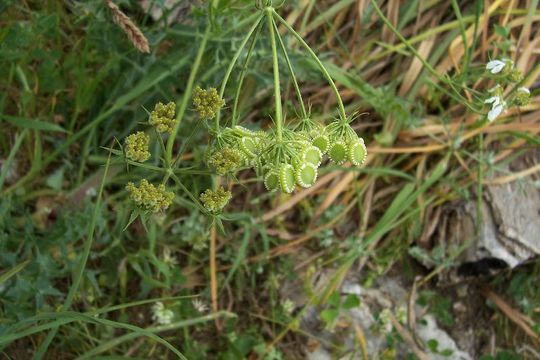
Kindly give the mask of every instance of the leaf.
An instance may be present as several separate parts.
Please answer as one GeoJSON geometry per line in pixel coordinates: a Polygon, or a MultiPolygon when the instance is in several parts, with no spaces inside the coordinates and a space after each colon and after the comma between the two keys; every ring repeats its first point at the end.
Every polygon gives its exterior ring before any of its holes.
{"type": "Polygon", "coordinates": [[[333,323],[338,316],[339,314],[339,310],[335,309],[326,309],[321,312],[320,315],[321,318],[327,325],[333,323]]]}
{"type": "Polygon", "coordinates": [[[6,281],[10,278],[15,275],[26,267],[30,261],[31,260],[27,260],[17,265],[11,269],[6,271],[0,275],[0,284],[4,283],[6,281]]]}
{"type": "Polygon", "coordinates": [[[357,307],[360,306],[361,303],[359,297],[354,294],[349,294],[344,301],[342,305],[344,309],[352,309],[357,307]]]}
{"type": "Polygon", "coordinates": [[[64,173],[65,167],[61,167],[47,177],[46,184],[50,187],[55,190],[61,190],[63,182],[64,177],[64,173]]]}
{"type": "Polygon", "coordinates": [[[6,115],[0,115],[1,118],[6,121],[13,125],[21,127],[36,130],[47,131],[64,132],[68,132],[63,128],[56,124],[40,120],[6,115]]]}

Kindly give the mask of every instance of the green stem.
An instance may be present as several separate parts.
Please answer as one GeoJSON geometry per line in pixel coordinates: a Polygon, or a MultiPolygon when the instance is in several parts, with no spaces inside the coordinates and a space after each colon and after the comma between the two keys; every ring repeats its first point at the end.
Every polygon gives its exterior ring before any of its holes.
{"type": "MultiPolygon", "coordinates": [[[[109,152],[108,160],[105,166],[104,174],[102,179],[93,214],[88,229],[88,233],[85,241],[83,247],[82,255],[77,267],[73,282],[70,288],[63,305],[62,306],[62,311],[67,311],[70,307],[77,291],[78,291],[89,256],[94,236],[94,232],[98,215],[101,210],[101,200],[105,184],[107,180],[107,175],[111,161],[112,152],[109,152]]],[[[57,333],[58,327],[53,327],[45,339],[38,348],[34,356],[34,360],[40,360],[45,354],[50,344],[57,333]]]]}
{"type": "Polygon", "coordinates": [[[467,99],[462,96],[449,79],[447,79],[436,71],[420,54],[401,34],[384,15],[375,0],[371,0],[372,5],[379,16],[384,23],[394,34],[414,55],[423,65],[426,69],[440,81],[445,84],[449,85],[455,93],[455,96],[457,96],[458,100],[471,110],[476,113],[478,113],[478,110],[474,109],[469,103],[467,99]]]}
{"type": "MultiPolygon", "coordinates": [[[[234,127],[237,123],[237,112],[239,101],[240,94],[241,90],[244,80],[245,76],[252,54],[254,48],[262,26],[259,26],[258,26],[247,53],[246,59],[244,63],[240,74],[238,83],[235,95],[233,107],[232,112],[232,124],[234,127]]],[[[259,19],[259,25],[262,24],[259,19]]]]}
{"type": "Polygon", "coordinates": [[[188,103],[191,98],[192,91],[196,76],[201,63],[202,57],[205,51],[207,42],[210,36],[211,24],[208,24],[207,26],[196,56],[195,61],[192,67],[181,103],[177,114],[174,128],[168,139],[165,157],[166,163],[170,164],[171,162],[174,143],[188,103]]]}
{"type": "MultiPolygon", "coordinates": [[[[223,98],[225,90],[227,84],[233,69],[239,57],[245,46],[257,28],[262,19],[263,15],[261,14],[254,23],[246,36],[243,40],[238,49],[234,55],[227,69],[222,82],[219,93],[220,97],[223,98]]],[[[221,115],[221,109],[219,109],[216,116],[215,121],[216,132],[219,132],[219,126],[221,115]]]]}
{"type": "Polygon", "coordinates": [[[301,113],[302,119],[306,119],[308,117],[299,86],[287,52],[285,47],[283,41],[276,24],[274,20],[273,21],[275,31],[277,35],[278,42],[282,51],[284,55],[289,72],[296,94],[301,109],[301,113]]]}
{"type": "Polygon", "coordinates": [[[317,56],[309,46],[295,30],[276,12],[272,9],[273,14],[287,29],[300,43],[307,51],[318,66],[320,70],[324,76],[327,80],[335,95],[338,103],[338,107],[340,115],[343,120],[347,118],[344,105],[338,90],[333,80],[328,72],[320,60],[317,56]]]}
{"type": "Polygon", "coordinates": [[[275,112],[277,133],[277,138],[278,142],[282,142],[282,116],[281,97],[279,75],[279,67],[274,29],[273,15],[274,11],[272,7],[268,7],[265,9],[267,17],[272,49],[273,63],[274,85],[275,108],[275,112]]]}

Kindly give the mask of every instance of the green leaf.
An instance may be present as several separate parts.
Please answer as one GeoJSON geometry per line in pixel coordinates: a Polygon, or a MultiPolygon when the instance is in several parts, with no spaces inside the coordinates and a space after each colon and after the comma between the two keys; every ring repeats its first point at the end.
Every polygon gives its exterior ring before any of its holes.
{"type": "Polygon", "coordinates": [[[435,339],[429,339],[426,344],[428,348],[431,352],[436,353],[438,352],[438,341],[435,339]]]}
{"type": "Polygon", "coordinates": [[[64,178],[64,167],[61,167],[47,177],[46,184],[53,189],[57,190],[61,190],[64,178]]]}
{"type": "Polygon", "coordinates": [[[68,132],[63,128],[56,124],[40,120],[34,119],[30,119],[21,117],[5,115],[0,115],[3,120],[12,124],[13,125],[21,127],[36,130],[45,131],[68,132]]]}
{"type": "Polygon", "coordinates": [[[321,319],[327,324],[330,324],[334,322],[337,318],[339,314],[339,310],[337,309],[325,309],[327,310],[323,310],[320,314],[321,319]]]}
{"type": "Polygon", "coordinates": [[[10,278],[15,275],[26,267],[30,261],[31,260],[27,260],[17,265],[11,269],[6,271],[1,274],[0,275],[0,284],[4,283],[6,281],[10,278]]]}
{"type": "Polygon", "coordinates": [[[361,303],[359,297],[354,294],[349,294],[344,301],[342,305],[344,309],[352,309],[358,307],[361,303]]]}

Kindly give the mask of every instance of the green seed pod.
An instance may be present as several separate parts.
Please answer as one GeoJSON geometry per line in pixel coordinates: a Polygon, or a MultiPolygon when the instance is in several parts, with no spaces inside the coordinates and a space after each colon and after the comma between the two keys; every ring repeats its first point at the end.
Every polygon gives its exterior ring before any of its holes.
{"type": "Polygon", "coordinates": [[[360,166],[364,163],[367,156],[367,149],[362,138],[360,138],[356,141],[350,142],[348,148],[348,158],[351,163],[356,166],[360,166]]]}
{"type": "Polygon", "coordinates": [[[329,145],[329,140],[327,136],[323,134],[313,137],[311,144],[315,146],[324,154],[328,151],[329,145]]]}
{"type": "Polygon", "coordinates": [[[328,153],[329,156],[331,160],[335,163],[339,165],[343,163],[346,159],[348,154],[348,149],[345,143],[341,141],[336,141],[336,142],[332,144],[328,153]]]}
{"type": "Polygon", "coordinates": [[[279,172],[274,170],[272,170],[267,173],[264,178],[264,184],[267,190],[270,191],[276,191],[280,184],[279,177],[279,172]]]}
{"type": "Polygon", "coordinates": [[[255,133],[249,129],[239,125],[236,125],[233,129],[234,133],[238,135],[243,137],[246,136],[251,136],[255,133]]]}
{"type": "Polygon", "coordinates": [[[257,142],[253,138],[249,137],[245,136],[247,137],[242,137],[240,141],[240,147],[243,152],[249,157],[255,157],[259,150],[257,142]]]}
{"type": "Polygon", "coordinates": [[[303,162],[312,163],[315,167],[319,167],[321,163],[322,159],[322,153],[320,149],[317,147],[312,145],[307,147],[302,151],[302,155],[301,155],[303,162]]]}
{"type": "Polygon", "coordinates": [[[279,178],[280,186],[282,191],[286,193],[291,193],[294,191],[295,185],[295,172],[293,166],[289,164],[283,164],[280,169],[279,178]]]}
{"type": "Polygon", "coordinates": [[[298,167],[295,172],[296,180],[297,184],[304,188],[310,187],[316,182],[317,176],[317,168],[314,164],[310,163],[305,163],[298,167]]]}

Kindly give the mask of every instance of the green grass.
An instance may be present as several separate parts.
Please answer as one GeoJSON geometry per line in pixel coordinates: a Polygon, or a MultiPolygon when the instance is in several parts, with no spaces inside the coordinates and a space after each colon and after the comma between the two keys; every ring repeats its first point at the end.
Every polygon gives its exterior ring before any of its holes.
{"type": "MultiPolygon", "coordinates": [[[[498,2],[487,12],[482,2],[413,1],[394,10],[398,1],[286,1],[275,19],[258,14],[249,0],[218,0],[210,7],[194,5],[181,10],[181,22],[154,20],[134,1],[115,1],[149,38],[151,54],[139,54],[116,24],[102,1],[69,2],[53,0],[0,3],[0,334],[0,354],[9,359],[187,358],[191,359],[300,359],[308,340],[326,342],[297,325],[310,306],[316,306],[325,325],[333,324],[343,307],[336,295],[343,280],[355,271],[366,288],[400,268],[403,282],[410,287],[418,275],[419,290],[446,330],[451,328],[451,307],[434,280],[441,272],[455,268],[458,256],[473,239],[466,239],[441,255],[432,236],[420,251],[418,241],[434,220],[429,215],[469,199],[481,200],[485,178],[510,175],[504,166],[538,144],[538,90],[533,89],[531,106],[509,110],[505,117],[489,125],[482,121],[487,110],[483,103],[491,83],[485,78],[484,65],[490,58],[515,57],[511,46],[529,46],[538,30],[536,9],[517,2],[507,9],[498,2]],[[289,196],[266,192],[253,171],[242,171],[233,178],[217,178],[205,164],[208,136],[191,106],[191,90],[196,86],[217,87],[227,102],[218,120],[264,130],[283,121],[284,127],[307,113],[326,124],[343,113],[362,113],[352,124],[370,147],[370,158],[365,168],[329,167],[319,174],[319,184],[289,196]],[[161,144],[150,131],[152,158],[143,165],[124,160],[120,146],[127,135],[144,127],[148,112],[158,102],[176,101],[178,125],[169,140],[161,144]],[[176,197],[166,213],[137,218],[124,186],[145,177],[157,183],[163,180],[176,197]],[[219,221],[206,216],[197,195],[222,181],[230,184],[234,197],[219,221]],[[305,302],[292,313],[284,305],[281,288],[294,279],[303,279],[298,291],[305,302]],[[152,317],[152,305],[160,300],[175,313],[171,325],[159,325],[152,317]],[[333,274],[320,290],[310,282],[315,272],[333,274]],[[448,64],[449,49],[461,40],[465,51],[448,64]],[[429,270],[418,265],[417,256],[430,257],[436,265],[429,270]],[[198,312],[193,299],[220,310],[198,312]],[[430,51],[422,52],[422,43],[435,39],[430,51]],[[524,149],[505,154],[503,146],[518,146],[524,149]],[[419,68],[415,78],[405,76],[415,65],[419,68]],[[402,85],[410,89],[400,97],[402,85]]],[[[522,267],[482,280],[532,321],[531,328],[539,333],[538,294],[533,285],[539,273],[537,260],[522,267]]],[[[492,315],[498,354],[477,353],[498,359],[517,351],[522,344],[535,348],[536,342],[494,307],[484,304],[482,310],[492,315]]],[[[521,65],[526,79],[519,85],[532,86],[540,73],[538,54],[531,52],[521,65]]],[[[327,345],[338,358],[346,346],[337,340],[327,345]]],[[[404,340],[394,332],[392,343],[404,340]]],[[[360,355],[363,344],[357,343],[354,350],[360,355]]]]}

